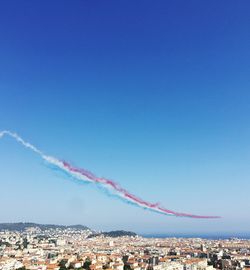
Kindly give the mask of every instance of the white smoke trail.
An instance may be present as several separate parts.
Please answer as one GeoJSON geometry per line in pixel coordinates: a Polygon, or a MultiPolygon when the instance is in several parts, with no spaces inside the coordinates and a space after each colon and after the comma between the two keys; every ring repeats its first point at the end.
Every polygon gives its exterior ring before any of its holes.
{"type": "Polygon", "coordinates": [[[69,163],[59,160],[54,157],[46,155],[40,150],[36,147],[23,139],[15,133],[5,130],[0,132],[0,138],[2,138],[6,135],[13,138],[22,145],[37,154],[45,161],[52,165],[53,165],[72,176],[79,180],[86,182],[90,182],[98,184],[104,187],[105,189],[110,191],[117,197],[128,203],[130,203],[139,207],[162,214],[167,215],[182,217],[199,218],[219,218],[216,216],[202,216],[190,214],[182,213],[175,212],[161,207],[157,204],[152,204],[148,202],[144,201],[130,193],[124,189],[119,186],[119,185],[108,179],[96,177],[94,174],[83,169],[79,169],[72,167],[69,163]]]}
{"type": "MultiPolygon", "coordinates": [[[[5,131],[0,132],[0,138],[1,138],[6,135],[7,135],[13,138],[18,142],[20,143],[25,147],[31,150],[37,154],[44,160],[70,173],[70,171],[66,169],[63,165],[63,162],[54,157],[46,155],[40,150],[36,147],[28,142],[24,141],[20,136],[15,133],[8,131],[5,130],[5,131]]],[[[81,176],[76,174],[77,177],[81,176]]]]}
{"type": "MultiPolygon", "coordinates": [[[[65,167],[63,162],[54,157],[46,155],[40,150],[36,147],[28,142],[24,141],[20,136],[15,133],[8,131],[4,131],[0,132],[0,138],[1,138],[6,135],[7,135],[13,138],[22,145],[26,148],[30,149],[31,150],[37,154],[44,160],[49,163],[59,168],[73,176],[79,180],[86,182],[90,182],[95,183],[94,181],[90,179],[86,176],[82,177],[84,176],[81,173],[77,172],[72,172],[69,168],[65,167]]],[[[129,202],[135,205],[137,204],[133,201],[129,199],[124,197],[123,194],[118,193],[114,190],[110,190],[116,194],[114,195],[120,197],[120,198],[129,202]]],[[[137,205],[138,206],[152,210],[149,207],[137,205]]],[[[110,189],[106,185],[104,190],[110,189]]],[[[105,183],[101,183],[99,184],[103,184],[105,183]]],[[[160,212],[162,211],[158,211],[156,212],[160,212]]]]}

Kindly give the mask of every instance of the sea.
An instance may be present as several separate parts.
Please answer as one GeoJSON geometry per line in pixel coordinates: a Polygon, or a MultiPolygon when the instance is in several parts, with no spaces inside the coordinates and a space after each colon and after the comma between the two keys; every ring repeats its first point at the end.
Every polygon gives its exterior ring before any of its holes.
{"type": "Polygon", "coordinates": [[[140,235],[146,238],[199,238],[206,239],[215,240],[236,239],[250,239],[250,233],[230,233],[212,234],[174,234],[176,233],[170,234],[160,234],[154,233],[156,234],[142,234],[140,235]]]}

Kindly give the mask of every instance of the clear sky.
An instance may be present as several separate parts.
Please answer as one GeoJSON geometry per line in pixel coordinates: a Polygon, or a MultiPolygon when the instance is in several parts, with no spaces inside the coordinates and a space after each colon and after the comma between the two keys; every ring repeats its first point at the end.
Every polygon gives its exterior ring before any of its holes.
{"type": "Polygon", "coordinates": [[[142,233],[185,233],[250,232],[250,202],[249,198],[250,182],[250,17],[250,4],[249,0],[235,1],[183,1],[149,0],[124,1],[116,0],[104,1],[76,0],[32,1],[9,0],[0,2],[0,130],[7,129],[16,132],[48,154],[67,160],[78,166],[86,168],[99,175],[114,179],[131,192],[146,200],[157,202],[172,210],[210,215],[222,215],[222,220],[197,220],[169,217],[145,211],[108,197],[92,185],[77,185],[62,175],[49,169],[39,158],[9,138],[0,139],[0,201],[1,209],[0,222],[23,221],[63,224],[81,223],[96,229],[127,229],[142,233]]]}

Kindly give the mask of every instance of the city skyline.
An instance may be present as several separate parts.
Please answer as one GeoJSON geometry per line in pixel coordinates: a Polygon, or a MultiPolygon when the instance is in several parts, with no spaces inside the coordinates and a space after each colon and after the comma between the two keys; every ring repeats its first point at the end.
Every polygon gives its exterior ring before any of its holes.
{"type": "Polygon", "coordinates": [[[250,240],[233,238],[227,239],[178,238],[173,237],[167,238],[147,238],[128,232],[117,232],[97,234],[86,228],[81,228],[78,226],[68,227],[43,226],[36,224],[26,224],[27,227],[23,226],[21,230],[10,229],[0,229],[0,268],[4,270],[12,270],[16,269],[21,270],[29,269],[40,270],[62,270],[71,269],[100,270],[104,269],[115,270],[213,270],[217,269],[226,270],[249,270],[250,264],[250,240]]]}

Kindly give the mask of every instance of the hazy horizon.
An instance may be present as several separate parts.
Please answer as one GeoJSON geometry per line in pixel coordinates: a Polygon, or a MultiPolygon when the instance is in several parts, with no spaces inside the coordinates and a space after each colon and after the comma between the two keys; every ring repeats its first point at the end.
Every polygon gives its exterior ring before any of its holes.
{"type": "MultiPolygon", "coordinates": [[[[157,231],[149,233],[147,233],[139,231],[132,231],[134,232],[141,236],[150,238],[153,237],[158,238],[180,237],[187,238],[192,237],[196,237],[212,239],[221,239],[235,237],[239,237],[246,238],[246,239],[250,238],[250,233],[249,231],[241,232],[240,233],[236,231],[228,231],[206,232],[184,232],[186,231],[180,232],[162,233],[157,232],[157,231]]],[[[0,222],[0,226],[2,224],[26,224],[45,225],[66,226],[85,226],[90,229],[97,232],[114,231],[127,231],[122,228],[114,228],[111,230],[105,230],[99,229],[99,230],[90,227],[85,224],[64,224],[54,223],[52,224],[40,223],[29,221],[17,221],[15,222],[0,222]]]]}

